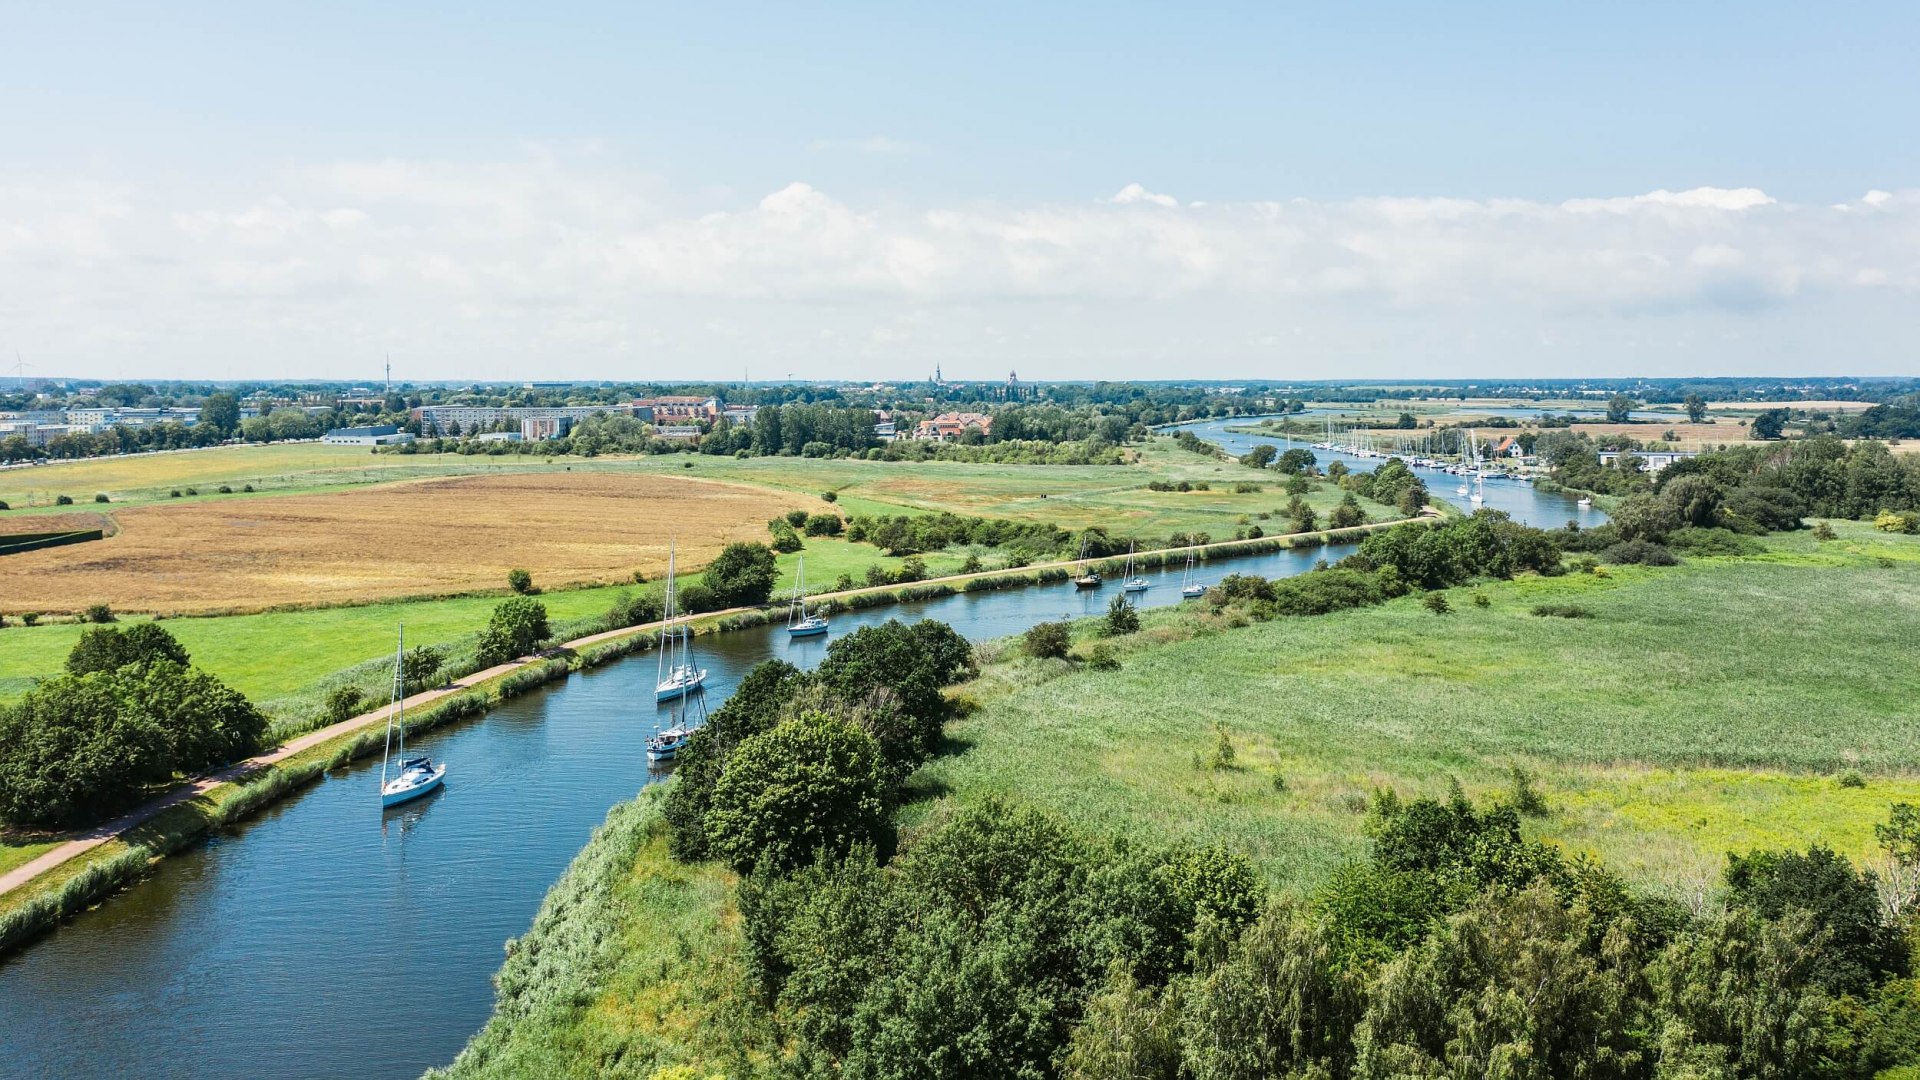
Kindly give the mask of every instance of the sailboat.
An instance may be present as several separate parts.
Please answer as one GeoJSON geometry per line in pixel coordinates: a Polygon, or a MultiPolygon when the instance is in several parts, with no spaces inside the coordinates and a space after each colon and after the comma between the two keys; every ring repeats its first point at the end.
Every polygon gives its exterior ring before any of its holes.
{"type": "Polygon", "coordinates": [[[693,663],[690,626],[676,619],[675,605],[674,549],[670,542],[669,561],[662,628],[660,633],[656,701],[665,701],[681,697],[701,686],[707,675],[706,670],[697,668],[693,663]]]}
{"type": "Polygon", "coordinates": [[[392,697],[393,707],[389,713],[380,786],[382,809],[389,808],[429,794],[442,786],[446,771],[445,764],[435,764],[426,754],[408,758],[405,748],[404,702],[405,694],[404,671],[404,629],[402,625],[395,660],[392,697]],[[388,779],[389,761],[397,763],[397,774],[392,780],[388,779]],[[397,753],[389,754],[394,749],[397,735],[397,753]]]}
{"type": "Polygon", "coordinates": [[[1471,490],[1464,478],[1470,471],[1469,464],[1472,459],[1468,447],[1462,447],[1460,467],[1456,470],[1463,478],[1461,483],[1456,490],[1456,495],[1467,496],[1471,494],[1471,490]]]}
{"type": "Polygon", "coordinates": [[[1195,559],[1193,553],[1188,553],[1182,580],[1181,595],[1183,599],[1192,599],[1204,596],[1208,586],[1192,577],[1195,559]]]}
{"type": "Polygon", "coordinates": [[[1474,490],[1470,497],[1470,501],[1473,505],[1478,506],[1484,504],[1484,472],[1478,457],[1477,446],[1477,437],[1470,440],[1475,443],[1472,461],[1472,473],[1474,481],[1474,490]]]}
{"type": "Polygon", "coordinates": [[[706,720],[703,692],[679,695],[671,715],[671,722],[666,729],[656,731],[646,742],[646,753],[649,763],[673,760],[688,743],[692,732],[706,720]],[[698,722],[693,719],[692,710],[697,707],[699,711],[698,722]]]}
{"type": "Polygon", "coordinates": [[[1134,556],[1134,546],[1130,541],[1129,552],[1123,582],[1123,591],[1127,593],[1145,592],[1150,586],[1150,582],[1146,578],[1135,575],[1134,556]]]}
{"type": "Polygon", "coordinates": [[[1087,562],[1087,554],[1090,541],[1084,537],[1079,554],[1080,572],[1073,580],[1075,587],[1082,590],[1099,588],[1103,583],[1102,576],[1096,571],[1091,570],[1087,562]]]}
{"type": "Polygon", "coordinates": [[[798,561],[796,585],[789,616],[788,630],[791,638],[809,637],[825,634],[828,630],[828,620],[821,615],[809,613],[806,609],[805,598],[804,555],[798,561]]]}

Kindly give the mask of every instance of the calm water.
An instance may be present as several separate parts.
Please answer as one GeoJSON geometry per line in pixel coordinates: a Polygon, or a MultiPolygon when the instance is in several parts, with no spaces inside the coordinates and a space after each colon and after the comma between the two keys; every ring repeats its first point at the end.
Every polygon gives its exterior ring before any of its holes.
{"type": "MultiPolygon", "coordinates": [[[[403,1077],[449,1061],[487,1017],[504,940],[525,931],[544,894],[612,806],[652,781],[641,742],[666,716],[650,703],[656,660],[647,653],[527,694],[480,718],[430,734],[421,743],[450,767],[445,791],[383,815],[376,806],[377,760],[342,770],[247,822],[164,861],[151,877],[0,962],[0,1077],[88,1077],[130,1071],[142,1076],[403,1077]]],[[[957,596],[833,617],[835,635],[892,617],[941,619],[975,640],[1011,635],[1040,620],[1100,613],[1116,587],[1083,593],[1063,584],[957,596]]],[[[708,705],[715,708],[753,665],[775,655],[809,668],[823,656],[828,638],[792,642],[775,626],[698,640],[699,659],[710,669],[708,705]]],[[[1571,513],[1571,501],[1505,481],[1488,485],[1487,503],[1539,524],[1558,525],[1571,513]]],[[[1302,572],[1328,552],[1317,549],[1211,562],[1203,570],[1209,581],[1231,570],[1281,576],[1302,572]]],[[[1151,607],[1179,602],[1180,567],[1147,573],[1155,587],[1136,599],[1151,607]]],[[[1241,454],[1253,440],[1208,426],[1199,432],[1241,454]]]]}

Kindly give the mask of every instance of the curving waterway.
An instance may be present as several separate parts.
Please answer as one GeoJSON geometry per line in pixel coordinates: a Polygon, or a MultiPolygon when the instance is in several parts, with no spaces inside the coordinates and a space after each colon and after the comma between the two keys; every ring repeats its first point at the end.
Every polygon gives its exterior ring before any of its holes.
{"type": "MultiPolygon", "coordinates": [[[[653,780],[641,744],[666,715],[651,703],[655,658],[643,653],[516,698],[481,717],[427,734],[420,745],[450,766],[445,791],[383,815],[375,797],[379,761],[360,762],[161,862],[151,876],[0,962],[0,1077],[86,1076],[409,1077],[450,1060],[488,1016],[504,940],[525,930],[544,895],[610,808],[653,780]]],[[[1010,635],[1042,620],[1099,614],[1114,590],[1080,593],[1065,583],[947,597],[833,616],[834,635],[892,618],[944,620],[975,641],[1010,635]]],[[[827,638],[790,642],[781,627],[766,627],[697,639],[698,659],[711,670],[706,704],[715,708],[754,664],[774,656],[811,668],[824,655],[827,638]]],[[[1573,515],[1573,501],[1502,480],[1487,485],[1487,504],[1534,524],[1554,527],[1573,515]]],[[[1213,561],[1204,568],[1207,580],[1231,571],[1277,576],[1296,575],[1339,550],[1308,549],[1213,561]]],[[[1148,572],[1153,588],[1136,598],[1149,607],[1178,603],[1180,566],[1148,572]]],[[[1237,454],[1264,438],[1220,431],[1240,419],[1190,428],[1237,454]]]]}

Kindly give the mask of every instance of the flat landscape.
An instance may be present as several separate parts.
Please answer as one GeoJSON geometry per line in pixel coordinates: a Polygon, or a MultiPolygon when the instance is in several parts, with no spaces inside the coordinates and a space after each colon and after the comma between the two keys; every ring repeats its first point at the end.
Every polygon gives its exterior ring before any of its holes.
{"type": "Polygon", "coordinates": [[[765,521],[789,509],[824,510],[827,504],[789,492],[663,475],[552,471],[418,480],[327,493],[126,508],[113,513],[120,533],[102,541],[8,556],[9,586],[0,601],[0,612],[73,611],[101,601],[118,609],[170,612],[352,602],[498,588],[508,568],[525,567],[550,586],[629,579],[635,569],[655,577],[665,571],[669,541],[677,538],[684,565],[700,566],[731,540],[765,538],[765,521]]]}
{"type": "Polygon", "coordinates": [[[1729,851],[1822,842],[1859,859],[1875,851],[1872,828],[1891,802],[1920,800],[1920,726],[1912,721],[1920,674],[1906,658],[1920,634],[1920,541],[1843,523],[1840,540],[1820,545],[1804,533],[1775,537],[1763,557],[1690,559],[1677,568],[1609,568],[1609,577],[1527,578],[1452,591],[1453,614],[1436,618],[1411,597],[1370,609],[1228,629],[1196,612],[1153,613],[1114,673],[1071,670],[1061,661],[1008,663],[965,692],[983,708],[949,730],[962,752],[929,764],[920,783],[962,803],[997,795],[1036,802],[1121,835],[1224,844],[1258,858],[1273,881],[1307,887],[1365,849],[1360,811],[1375,788],[1439,796],[1455,778],[1473,795],[1501,795],[1515,764],[1534,772],[1554,811],[1535,826],[1545,836],[1663,890],[1684,892],[1714,878],[1729,851]],[[1236,769],[1196,768],[1213,750],[1218,723],[1236,745],[1236,769]],[[1529,614],[1538,603],[1579,603],[1592,618],[1549,618],[1529,614]],[[1841,785],[1852,770],[1863,786],[1841,785]]]}

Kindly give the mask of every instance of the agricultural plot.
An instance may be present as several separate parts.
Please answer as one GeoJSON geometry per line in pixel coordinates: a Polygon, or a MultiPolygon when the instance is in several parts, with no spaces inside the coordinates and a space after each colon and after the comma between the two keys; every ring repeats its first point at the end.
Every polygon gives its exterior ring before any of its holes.
{"type": "Polygon", "coordinates": [[[134,507],[114,513],[120,534],[96,543],[8,557],[8,584],[0,611],[73,611],[101,601],[119,609],[166,612],[340,603],[498,588],[508,568],[524,566],[549,585],[623,580],[639,569],[651,577],[664,572],[669,541],[677,538],[683,565],[701,565],[732,539],[764,539],[766,520],[788,509],[824,510],[827,504],[795,494],[642,472],[551,472],[442,478],[319,494],[238,500],[200,505],[134,507]]]}
{"type": "Polygon", "coordinates": [[[1873,828],[1893,801],[1920,801],[1920,726],[1913,723],[1920,676],[1905,658],[1920,635],[1920,544],[1846,524],[1840,541],[1821,544],[1799,533],[1752,560],[1698,559],[1668,570],[1617,568],[1606,578],[1585,575],[1482,585],[1486,608],[1454,589],[1452,614],[1438,618],[1409,598],[1378,608],[1229,629],[1199,612],[1152,614],[1142,634],[1122,640],[1121,672],[1068,671],[1062,662],[1014,661],[967,690],[983,707],[950,731],[964,751],[930,765],[919,782],[960,801],[1000,795],[1034,802],[1126,835],[1226,845],[1259,858],[1274,881],[1310,886],[1364,848],[1360,815],[1375,788],[1439,796],[1456,779],[1473,795],[1500,797],[1511,788],[1513,765],[1532,771],[1552,810],[1533,827],[1572,850],[1591,852],[1640,881],[1682,893],[1714,879],[1728,851],[1824,842],[1857,859],[1874,853],[1873,828]],[[1537,603],[1579,604],[1591,618],[1546,618],[1529,613],[1537,603]],[[1221,730],[1236,749],[1231,768],[1209,768],[1221,730]]]}

